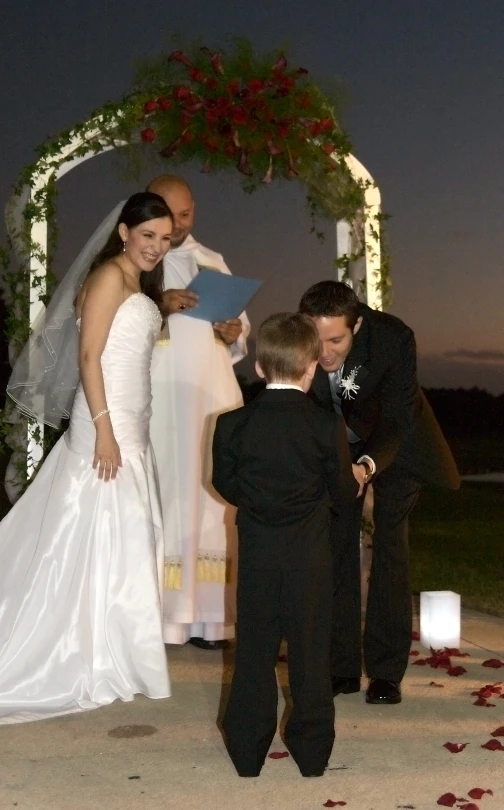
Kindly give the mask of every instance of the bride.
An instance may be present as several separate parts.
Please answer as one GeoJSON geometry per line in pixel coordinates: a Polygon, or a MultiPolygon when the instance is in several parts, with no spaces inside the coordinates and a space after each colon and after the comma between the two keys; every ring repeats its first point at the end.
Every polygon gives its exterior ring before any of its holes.
{"type": "MultiPolygon", "coordinates": [[[[170,691],[162,629],[163,536],[155,466],[149,440],[150,400],[150,362],[155,337],[162,325],[157,303],[162,291],[162,260],[170,245],[172,215],[162,198],[148,192],[135,194],[125,203],[109,239],[94,260],[76,298],[68,333],[60,336],[59,360],[67,351],[66,371],[63,375],[57,361],[45,365],[41,379],[32,384],[16,382],[16,367],[7,390],[22,410],[56,425],[54,414],[65,415],[60,395],[63,390],[68,401],[76,388],[69,428],[53,449],[30,486],[0,525],[0,724],[28,721],[95,708],[119,699],[130,702],[137,692],[152,698],[168,698],[170,691]],[[80,330],[78,352],[68,354],[76,327],[80,330]],[[51,390],[40,396],[50,378],[51,390]]],[[[54,356],[54,341],[62,322],[60,306],[37,340],[30,340],[24,365],[32,369],[38,351],[54,356]]],[[[77,285],[71,290],[73,302],[77,285]]]]}

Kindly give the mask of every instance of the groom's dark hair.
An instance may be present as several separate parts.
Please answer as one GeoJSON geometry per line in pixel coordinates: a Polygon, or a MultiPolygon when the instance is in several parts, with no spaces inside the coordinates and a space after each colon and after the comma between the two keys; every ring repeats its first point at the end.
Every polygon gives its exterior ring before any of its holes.
{"type": "Polygon", "coordinates": [[[325,317],[345,317],[347,326],[353,330],[360,315],[360,303],[356,294],[346,283],[329,280],[324,280],[310,287],[302,296],[299,306],[299,312],[312,318],[325,317]]]}

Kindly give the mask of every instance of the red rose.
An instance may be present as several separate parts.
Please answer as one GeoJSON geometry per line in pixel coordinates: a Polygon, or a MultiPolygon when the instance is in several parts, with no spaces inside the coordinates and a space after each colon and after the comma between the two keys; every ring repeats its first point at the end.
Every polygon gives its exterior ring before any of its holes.
{"type": "Polygon", "coordinates": [[[316,137],[321,134],[322,130],[320,123],[317,121],[308,127],[311,134],[315,137],[316,137]]]}
{"type": "Polygon", "coordinates": [[[250,91],[255,94],[256,93],[260,92],[264,87],[264,83],[262,80],[258,79],[252,79],[247,82],[247,85],[250,91]]]}
{"type": "Polygon", "coordinates": [[[188,130],[184,131],[181,136],[181,141],[184,143],[188,143],[194,140],[194,136],[193,133],[188,130]]]}
{"type": "Polygon", "coordinates": [[[175,98],[179,100],[184,100],[192,97],[191,91],[189,87],[184,85],[180,85],[175,87],[173,93],[175,98]]]}
{"type": "Polygon", "coordinates": [[[157,100],[158,105],[161,110],[165,111],[171,108],[173,104],[172,100],[166,97],[162,97],[157,100]]]}
{"type": "Polygon", "coordinates": [[[334,146],[330,143],[325,143],[322,148],[325,153],[325,154],[330,155],[335,151],[334,146]]]}
{"type": "Polygon", "coordinates": [[[200,70],[196,69],[194,69],[190,71],[190,78],[194,81],[200,83],[204,83],[206,78],[204,73],[200,70]]]}
{"type": "Polygon", "coordinates": [[[228,83],[226,88],[228,93],[232,95],[233,95],[239,92],[240,86],[238,80],[234,80],[229,83],[228,83]]]}
{"type": "Polygon", "coordinates": [[[277,125],[277,129],[278,135],[282,138],[287,138],[290,133],[291,125],[289,121],[279,121],[277,125]]]}
{"type": "Polygon", "coordinates": [[[159,104],[157,100],[148,100],[144,105],[144,111],[146,115],[155,111],[159,108],[159,104]]]}
{"type": "Polygon", "coordinates": [[[332,119],[327,117],[328,118],[321,119],[320,122],[320,126],[322,130],[323,131],[327,131],[332,129],[334,125],[333,121],[332,119]]]}
{"type": "Polygon", "coordinates": [[[217,123],[219,118],[219,114],[217,110],[213,109],[208,109],[205,113],[205,119],[207,123],[211,126],[216,124],[217,123]]]}
{"type": "Polygon", "coordinates": [[[218,86],[218,81],[215,77],[211,77],[207,79],[206,84],[207,88],[212,91],[216,89],[218,86]]]}
{"type": "Polygon", "coordinates": [[[234,106],[231,110],[231,118],[233,122],[238,125],[242,125],[246,123],[248,119],[248,115],[247,111],[243,108],[239,106],[234,106]]]}
{"type": "Polygon", "coordinates": [[[156,132],[151,128],[147,128],[143,130],[142,130],[140,134],[142,140],[147,143],[150,143],[154,141],[156,137],[156,132]]]}

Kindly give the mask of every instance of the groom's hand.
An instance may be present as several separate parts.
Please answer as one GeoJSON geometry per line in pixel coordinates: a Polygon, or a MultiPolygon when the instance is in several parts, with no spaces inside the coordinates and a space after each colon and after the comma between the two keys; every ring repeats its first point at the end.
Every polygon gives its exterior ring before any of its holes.
{"type": "Polygon", "coordinates": [[[163,299],[162,310],[164,315],[169,315],[189,309],[193,308],[197,304],[199,299],[197,293],[183,289],[168,289],[163,294],[163,299]]]}
{"type": "Polygon", "coordinates": [[[240,319],[230,319],[224,322],[213,323],[214,331],[229,345],[235,342],[242,332],[242,323],[240,319]]]}

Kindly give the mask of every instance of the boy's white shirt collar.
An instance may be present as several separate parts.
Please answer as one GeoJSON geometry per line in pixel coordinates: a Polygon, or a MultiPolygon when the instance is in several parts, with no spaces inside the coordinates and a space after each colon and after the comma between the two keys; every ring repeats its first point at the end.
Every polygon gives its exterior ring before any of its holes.
{"type": "Polygon", "coordinates": [[[267,390],[268,389],[291,389],[298,390],[304,393],[303,389],[299,386],[294,385],[290,384],[275,383],[271,383],[266,385],[267,390]]]}

